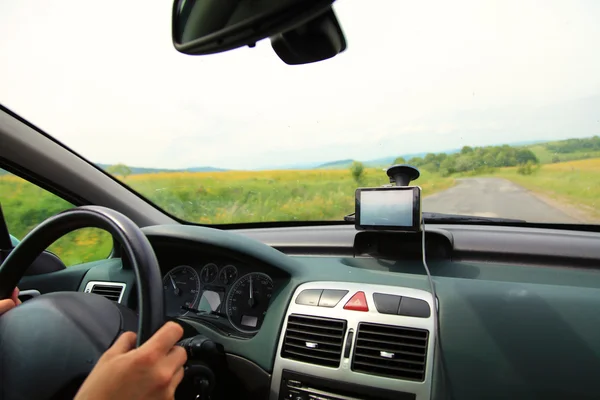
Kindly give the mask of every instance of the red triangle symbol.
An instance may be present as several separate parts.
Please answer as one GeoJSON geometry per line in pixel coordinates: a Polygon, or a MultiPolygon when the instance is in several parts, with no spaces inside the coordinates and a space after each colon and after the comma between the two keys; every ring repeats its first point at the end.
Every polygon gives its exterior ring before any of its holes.
{"type": "Polygon", "coordinates": [[[347,310],[361,311],[365,312],[369,311],[365,294],[361,291],[354,294],[348,301],[343,308],[347,310]]]}

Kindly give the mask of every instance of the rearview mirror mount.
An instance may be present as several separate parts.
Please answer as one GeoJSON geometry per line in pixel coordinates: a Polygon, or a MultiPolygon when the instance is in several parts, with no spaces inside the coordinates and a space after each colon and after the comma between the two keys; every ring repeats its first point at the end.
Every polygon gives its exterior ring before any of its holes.
{"type": "Polygon", "coordinates": [[[281,60],[290,65],[302,64],[316,62],[330,58],[342,52],[346,49],[346,41],[340,25],[334,12],[331,8],[328,11],[316,17],[297,28],[280,33],[270,38],[272,47],[281,60]]]}

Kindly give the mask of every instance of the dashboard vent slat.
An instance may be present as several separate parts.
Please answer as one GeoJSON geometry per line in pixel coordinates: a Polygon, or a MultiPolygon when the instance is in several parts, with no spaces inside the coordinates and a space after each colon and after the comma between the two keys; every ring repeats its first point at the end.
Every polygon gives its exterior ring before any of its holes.
{"type": "Polygon", "coordinates": [[[352,365],[352,370],[357,372],[415,381],[424,381],[426,368],[427,350],[429,335],[427,330],[404,327],[384,325],[369,323],[359,323],[352,365]]]}
{"type": "Polygon", "coordinates": [[[91,288],[86,288],[86,292],[96,294],[104,297],[110,300],[115,302],[119,302],[122,296],[125,286],[124,284],[109,284],[95,283],[91,285],[91,288]]]}
{"type": "Polygon", "coordinates": [[[346,330],[347,321],[343,320],[295,314],[288,316],[287,326],[282,349],[281,357],[292,359],[303,362],[336,368],[339,367],[346,330]]]}

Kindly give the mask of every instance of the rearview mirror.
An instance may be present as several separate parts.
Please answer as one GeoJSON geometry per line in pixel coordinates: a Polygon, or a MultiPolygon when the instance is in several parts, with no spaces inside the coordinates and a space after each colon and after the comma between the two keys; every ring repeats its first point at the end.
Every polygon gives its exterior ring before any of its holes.
{"type": "Polygon", "coordinates": [[[318,61],[330,57],[346,49],[346,44],[341,29],[331,7],[335,0],[174,0],[172,33],[174,46],[180,52],[192,55],[202,55],[222,52],[247,45],[253,47],[257,41],[270,37],[277,53],[287,64],[297,64],[318,61]],[[313,35],[301,34],[307,31],[313,35]]]}

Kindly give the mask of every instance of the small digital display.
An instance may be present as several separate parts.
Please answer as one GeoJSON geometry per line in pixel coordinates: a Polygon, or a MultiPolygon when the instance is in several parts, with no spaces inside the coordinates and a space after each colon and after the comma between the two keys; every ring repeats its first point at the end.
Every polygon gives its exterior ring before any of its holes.
{"type": "Polygon", "coordinates": [[[241,319],[241,325],[254,328],[256,327],[258,322],[258,318],[254,316],[243,315],[241,319]]]}
{"type": "Polygon", "coordinates": [[[199,311],[208,313],[213,312],[219,312],[224,296],[224,291],[207,290],[209,289],[203,291],[198,306],[199,311]]]}
{"type": "Polygon", "coordinates": [[[386,187],[384,188],[359,188],[356,192],[355,225],[359,230],[387,230],[410,231],[419,231],[421,221],[420,198],[420,187],[386,187]]]}

